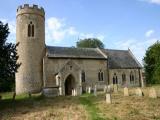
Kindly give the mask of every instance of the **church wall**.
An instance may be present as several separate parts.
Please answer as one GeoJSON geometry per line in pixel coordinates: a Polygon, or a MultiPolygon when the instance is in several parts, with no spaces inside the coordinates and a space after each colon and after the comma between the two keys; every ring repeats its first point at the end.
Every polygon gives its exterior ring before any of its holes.
{"type": "Polygon", "coordinates": [[[140,69],[110,69],[109,72],[109,83],[112,84],[113,84],[113,78],[116,73],[116,75],[118,79],[118,84],[123,87],[125,86],[132,87],[136,87],[140,86],[140,79],[139,75],[140,77],[139,70],[140,69]],[[123,84],[122,78],[122,74],[125,74],[126,78],[126,84],[123,84]],[[134,81],[130,81],[130,75],[132,71],[134,77],[134,81]]]}
{"type": "MultiPolygon", "coordinates": [[[[107,64],[106,60],[102,60],[84,59],[72,59],[72,61],[80,67],[81,71],[83,70],[85,73],[85,83],[82,83],[85,87],[90,86],[93,88],[96,83],[97,87],[97,90],[100,87],[104,86],[104,84],[107,84],[107,64]],[[103,71],[104,81],[98,81],[98,73],[101,69],[102,73],[103,71]]],[[[44,59],[44,87],[52,87],[56,86],[56,82],[55,75],[57,73],[65,66],[66,62],[70,60],[71,59],[48,59],[46,56],[44,59]]],[[[77,74],[76,72],[78,71],[72,71],[73,76],[75,73],[75,75],[77,74]]],[[[79,78],[80,81],[80,77],[76,77],[79,78]]],[[[80,71],[79,74],[81,73],[80,71]]],[[[64,76],[63,78],[65,79],[64,76]]]]}

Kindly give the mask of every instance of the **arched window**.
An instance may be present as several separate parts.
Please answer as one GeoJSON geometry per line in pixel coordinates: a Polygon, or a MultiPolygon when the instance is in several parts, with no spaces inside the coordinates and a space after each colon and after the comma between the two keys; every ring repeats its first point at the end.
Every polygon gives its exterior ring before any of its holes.
{"type": "Polygon", "coordinates": [[[28,26],[28,37],[34,37],[34,26],[31,21],[28,26]]]}
{"type": "Polygon", "coordinates": [[[28,28],[28,37],[32,36],[31,35],[31,25],[29,23],[28,28]]]}
{"type": "Polygon", "coordinates": [[[98,73],[98,80],[100,81],[104,81],[104,76],[102,71],[100,70],[98,73]]]}
{"type": "Polygon", "coordinates": [[[32,25],[32,37],[34,37],[34,25],[32,25]]]}
{"type": "Polygon", "coordinates": [[[116,74],[117,73],[114,73],[113,80],[113,84],[118,84],[118,78],[116,74]]]}
{"type": "Polygon", "coordinates": [[[126,83],[126,76],[124,72],[122,75],[122,84],[125,85],[126,83]]]}
{"type": "Polygon", "coordinates": [[[82,70],[81,77],[82,82],[85,82],[85,72],[83,71],[82,70]]]}
{"type": "Polygon", "coordinates": [[[130,83],[133,84],[134,84],[134,76],[132,71],[130,74],[130,83]]]}

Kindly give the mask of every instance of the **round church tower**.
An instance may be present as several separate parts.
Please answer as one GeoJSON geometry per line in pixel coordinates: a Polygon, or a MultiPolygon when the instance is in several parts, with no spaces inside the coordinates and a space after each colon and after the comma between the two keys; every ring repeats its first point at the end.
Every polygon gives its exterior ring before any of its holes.
{"type": "Polygon", "coordinates": [[[42,86],[43,64],[43,59],[45,47],[45,13],[43,8],[38,8],[38,6],[37,5],[29,6],[28,4],[24,4],[24,6],[19,6],[17,10],[16,23],[16,42],[19,43],[17,50],[19,56],[18,63],[22,63],[16,74],[16,92],[17,94],[30,92],[31,93],[37,93],[41,91],[42,90],[42,86]]]}

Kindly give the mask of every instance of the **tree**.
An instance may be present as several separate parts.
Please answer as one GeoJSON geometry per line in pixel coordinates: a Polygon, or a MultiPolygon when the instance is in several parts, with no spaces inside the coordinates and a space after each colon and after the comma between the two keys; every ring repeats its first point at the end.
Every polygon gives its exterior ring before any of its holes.
{"type": "Polygon", "coordinates": [[[88,39],[83,39],[79,40],[76,44],[77,47],[82,48],[98,48],[96,47],[100,48],[104,48],[104,45],[99,39],[95,38],[86,38],[88,39]]]}
{"type": "Polygon", "coordinates": [[[0,20],[0,92],[4,91],[8,91],[12,89],[14,85],[15,76],[15,72],[17,72],[17,70],[20,65],[21,64],[17,64],[16,62],[18,58],[16,51],[16,48],[18,44],[9,43],[5,42],[7,41],[8,34],[9,36],[9,31],[8,24],[3,24],[0,20]]]}
{"type": "Polygon", "coordinates": [[[159,84],[160,82],[160,43],[158,40],[156,43],[149,47],[147,51],[146,52],[144,59],[143,58],[144,63],[144,67],[145,71],[146,79],[147,84],[159,84]]]}

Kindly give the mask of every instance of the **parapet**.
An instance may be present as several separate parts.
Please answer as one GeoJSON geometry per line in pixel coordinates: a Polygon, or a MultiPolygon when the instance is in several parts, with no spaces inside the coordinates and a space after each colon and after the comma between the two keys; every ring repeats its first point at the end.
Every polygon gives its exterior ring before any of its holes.
{"type": "Polygon", "coordinates": [[[28,14],[26,13],[31,14],[37,14],[43,16],[45,15],[45,12],[43,7],[38,7],[38,5],[34,5],[33,3],[33,5],[25,4],[24,5],[20,5],[17,9],[17,16],[21,14],[28,14]]]}

